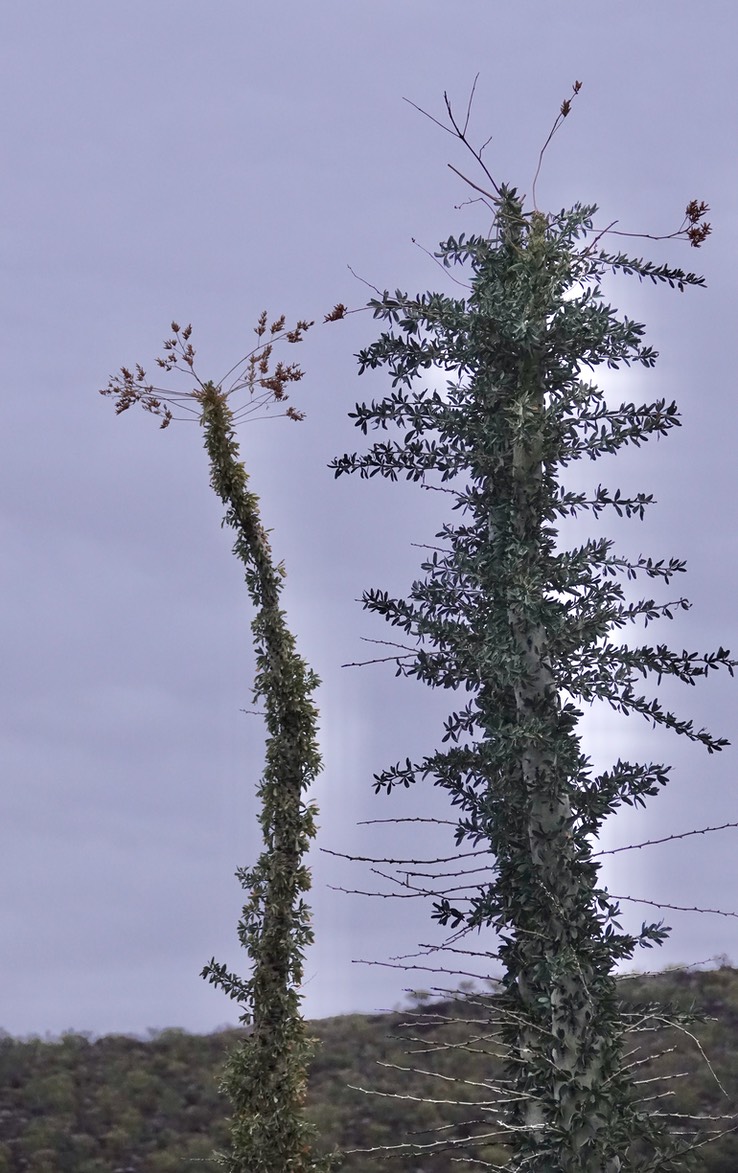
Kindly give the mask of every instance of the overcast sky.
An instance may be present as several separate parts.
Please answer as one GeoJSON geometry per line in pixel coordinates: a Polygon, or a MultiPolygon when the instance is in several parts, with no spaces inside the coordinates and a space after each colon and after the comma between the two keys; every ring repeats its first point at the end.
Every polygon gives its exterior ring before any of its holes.
{"type": "MultiPolygon", "coordinates": [[[[235,931],[243,895],[233,874],[260,851],[254,792],[261,769],[263,730],[250,708],[250,604],[209,477],[197,423],[174,423],[166,432],[140,410],[120,416],[97,391],[122,364],[152,366],[172,319],[193,323],[199,373],[217,379],[250,347],[259,311],[320,320],[337,301],[360,307],[371,293],[347,269],[380,288],[453,290],[426,253],[449,235],[490,227],[447,162],[472,173],[460,147],[402,99],[442,117],[444,88],[460,110],[479,71],[471,128],[496,178],[529,193],[540,147],[575,79],[584,83],[572,113],[547,152],[537,192],[539,206],[556,210],[577,200],[599,203],[598,224],[657,234],[676,230],[691,198],[710,203],[713,235],[699,252],[683,244],[635,240],[633,251],[704,273],[709,287],[682,294],[621,277],[607,288],[616,306],[645,322],[660,363],[607,380],[623,400],[678,399],[684,426],[668,439],[594,468],[594,478],[659,498],[645,523],[601,524],[632,552],[688,559],[689,573],[674,589],[694,602],[690,613],[648,631],[682,649],[736,648],[735,331],[738,200],[735,145],[738,18],[734,2],[670,0],[501,4],[493,0],[315,0],[313,4],[126,0],[28,0],[4,7],[0,22],[3,135],[3,416],[0,493],[2,601],[0,1026],[14,1034],[87,1030],[98,1033],[178,1026],[202,1032],[236,1020],[237,1008],[198,975],[210,956],[245,971],[235,931]]],[[[354,354],[378,335],[369,312],[316,327],[296,354],[307,373],[293,399],[309,418],[244,424],[241,449],[288,576],[284,599],[301,651],[319,674],[324,773],[317,788],[321,847],[365,856],[450,854],[451,830],[412,824],[361,826],[361,820],[452,813],[434,791],[373,796],[372,774],[397,759],[432,751],[450,699],[394,677],[392,666],[340,668],[377,652],[360,639],[388,634],[357,602],[364,588],[407,589],[425,542],[443,522],[443,497],[407,486],[332,477],[329,460],[362,444],[346,415],[359,400],[385,391],[384,375],[358,377],[354,354]]],[[[314,854],[315,945],[306,962],[305,1010],[312,1017],[393,1007],[408,986],[444,985],[444,977],[377,964],[439,937],[421,900],[345,895],[334,887],[394,890],[363,867],[314,854]]],[[[736,831],[727,830],[612,857],[605,874],[614,894],[733,912],[734,917],[669,912],[674,935],[664,949],[634,959],[644,969],[738,954],[736,831]]],[[[613,821],[601,846],[607,848],[737,820],[735,747],[713,757],[629,719],[591,710],[583,725],[586,748],[603,769],[618,757],[673,762],[673,783],[647,812],[613,821]]],[[[699,687],[665,693],[682,715],[736,740],[736,683],[722,674],[699,687]]],[[[629,902],[623,923],[636,930],[659,910],[629,902]]]]}

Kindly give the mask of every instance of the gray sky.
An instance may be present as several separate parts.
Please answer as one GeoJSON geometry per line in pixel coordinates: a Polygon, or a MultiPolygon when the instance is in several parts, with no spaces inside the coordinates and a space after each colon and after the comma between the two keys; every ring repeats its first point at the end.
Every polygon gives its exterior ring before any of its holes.
{"type": "MultiPolygon", "coordinates": [[[[710,203],[713,235],[699,253],[682,243],[632,241],[633,251],[704,273],[709,288],[680,294],[620,277],[607,291],[622,311],[642,320],[662,357],[656,369],[610,377],[614,395],[639,402],[675,396],[683,412],[683,429],[592,474],[613,486],[654,492],[659,500],[645,523],[602,524],[634,553],[687,557],[690,572],[675,588],[693,599],[692,612],[647,632],[682,649],[738,646],[733,599],[738,566],[734,504],[736,412],[733,353],[738,206],[735,146],[738,19],[734,3],[688,4],[682,0],[623,1],[616,9],[573,0],[505,5],[489,0],[318,0],[314,5],[144,0],[113,4],[25,0],[0,16],[4,175],[2,194],[4,419],[0,465],[0,521],[3,550],[0,872],[1,1027],[11,1032],[206,1030],[235,1021],[237,1008],[198,976],[211,955],[244,972],[235,930],[243,895],[232,873],[260,850],[254,798],[264,741],[259,721],[239,711],[251,702],[250,605],[208,475],[197,424],[173,424],[165,433],[140,410],[121,416],[96,392],[123,363],[152,367],[172,318],[193,323],[200,373],[217,379],[250,347],[259,311],[320,320],[338,300],[360,307],[370,293],[346,268],[381,288],[450,289],[425,252],[450,235],[489,227],[447,165],[472,171],[459,146],[401,100],[406,97],[442,118],[444,88],[461,111],[475,73],[481,72],[471,127],[495,176],[528,192],[540,148],[575,78],[584,88],[547,154],[537,192],[539,206],[556,210],[577,200],[599,203],[598,223],[656,234],[675,230],[690,198],[710,203]]],[[[340,668],[375,651],[359,639],[387,634],[355,601],[371,585],[403,593],[420,557],[409,543],[428,541],[443,520],[442,499],[409,486],[333,478],[327,462],[362,443],[346,412],[388,385],[382,375],[358,377],[354,353],[378,335],[370,313],[314,329],[296,353],[307,373],[293,400],[309,418],[246,424],[241,448],[288,575],[285,603],[302,652],[319,674],[325,771],[317,787],[322,847],[364,855],[449,853],[450,833],[356,821],[422,814],[451,817],[440,793],[374,797],[371,774],[397,759],[432,750],[450,699],[393,676],[393,667],[340,668]]],[[[407,988],[445,979],[351,960],[387,961],[439,937],[421,901],[348,896],[329,887],[391,890],[361,867],[315,854],[313,901],[317,941],[306,968],[305,1011],[310,1017],[396,1006],[407,988]]],[[[613,822],[602,846],[611,847],[738,819],[735,748],[711,757],[641,723],[592,710],[583,726],[587,749],[603,768],[619,756],[673,762],[672,786],[645,812],[613,822]]],[[[615,894],[736,911],[736,831],[723,831],[614,857],[605,873],[615,894]]],[[[674,932],[665,949],[636,957],[640,969],[738,954],[737,919],[669,912],[674,932]]],[[[735,739],[736,684],[722,674],[697,688],[664,692],[683,715],[735,739]]],[[[658,911],[628,903],[623,923],[636,929],[658,911]]]]}

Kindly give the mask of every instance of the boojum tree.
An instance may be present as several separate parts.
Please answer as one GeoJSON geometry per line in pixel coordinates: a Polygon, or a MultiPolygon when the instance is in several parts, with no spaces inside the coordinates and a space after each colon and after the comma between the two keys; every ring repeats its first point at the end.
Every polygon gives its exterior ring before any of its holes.
{"type": "MultiPolygon", "coordinates": [[[[182,329],[175,323],[158,364],[164,371],[181,370],[197,385],[182,392],[153,387],[142,368],[124,369],[100,393],[114,397],[118,414],[136,403],[161,418],[165,428],[174,417],[172,406],[198,416],[210,465],[210,484],[226,507],[223,524],[235,531],[234,552],[244,566],[246,584],[256,613],[251,625],[256,656],[254,702],[262,701],[267,735],[265,769],[257,792],[264,849],[253,869],[239,868],[236,874],[247,895],[237,933],[251,961],[251,975],[245,980],[212,959],[201,974],[242,1006],[239,1022],[252,1028],[229,1055],[220,1086],[232,1102],[231,1149],[213,1158],[232,1173],[321,1173],[332,1165],[333,1157],[317,1155],[315,1130],[304,1115],[308,1063],[315,1049],[300,1012],[304,954],[313,937],[309,907],[303,899],[312,884],[304,858],[316,833],[316,806],[304,796],[322,768],[317,735],[317,710],[312,698],[320,680],[299,654],[280,601],[285,568],[274,560],[256,494],[251,491],[234,430],[239,419],[288,400],[287,386],[303,377],[298,364],[270,363],[274,342],[298,343],[312,323],[301,321],[289,331],[282,316],[267,329],[266,311],[255,328],[260,344],[219,382],[203,381],[196,375],[190,325],[182,329]],[[228,401],[245,389],[247,402],[233,410],[228,401]]],[[[290,405],[283,413],[297,421],[303,416],[290,405]]]]}
{"type": "MultiPolygon", "coordinates": [[[[335,476],[405,478],[447,493],[459,520],[444,524],[407,598],[394,598],[381,588],[365,591],[363,605],[406,634],[406,652],[392,653],[398,672],[462,697],[445,723],[442,748],[374,775],[377,792],[428,781],[444,789],[459,812],[455,843],[489,848],[494,871],[464,899],[436,898],[432,917],[462,933],[493,929],[504,977],[493,1007],[506,1053],[506,1080],[493,1107],[488,1090],[476,1128],[467,1128],[460,1150],[472,1153],[500,1138],[510,1158],[504,1168],[525,1173],[608,1173],[675,1169],[693,1141],[668,1135],[650,1108],[639,1105],[632,1064],[623,1057],[623,1033],[634,1022],[617,998],[614,968],[636,951],[663,942],[669,930],[662,923],[644,924],[637,935],[621,931],[618,902],[601,883],[593,850],[603,822],[623,804],[641,806],[668,782],[669,766],[620,760],[595,777],[577,729],[583,705],[600,699],[622,714],[636,714],[714,752],[728,744],[640,693],[638,678],[673,678],[688,684],[735,663],[724,648],[703,655],[617,641],[613,635],[628,624],[670,616],[689,602],[627,601],[622,581],[642,576],[666,583],[685,569],[683,561],[620,556],[606,536],[560,549],[558,519],[588,511],[642,518],[653,497],[597,487],[591,494],[565,487],[565,468],[666,434],[680,423],[677,405],[664,401],[613,406],[586,375],[597,367],[653,366],[658,354],[643,341],[644,328],[607,305],[600,284],[607,273],[631,274],[683,290],[705,282],[693,273],[603,249],[593,206],[579,204],[551,215],[530,207],[514,187],[497,185],[478,152],[469,147],[484,170],[484,181],[470,182],[494,214],[492,233],[447,239],[435,256],[468,279],[466,295],[385,293],[368,304],[388,328],[358,356],[361,371],[386,367],[393,384],[385,398],[357,405],[352,417],[361,432],[397,430],[363,451],[334,460],[335,476]],[[445,394],[426,384],[432,371],[448,375],[445,394]]],[[[677,236],[699,245],[708,233],[705,203],[691,202],[677,236]]],[[[468,147],[467,126],[457,123],[446,99],[452,131],[468,147]]],[[[570,111],[568,98],[552,130],[570,111]]]]}

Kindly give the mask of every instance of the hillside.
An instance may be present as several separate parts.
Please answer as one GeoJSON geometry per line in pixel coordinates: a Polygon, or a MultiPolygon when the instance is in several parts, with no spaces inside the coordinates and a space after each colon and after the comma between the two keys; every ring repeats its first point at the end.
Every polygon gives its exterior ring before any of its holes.
{"type": "MultiPolygon", "coordinates": [[[[16,1039],[0,1034],[0,1173],[168,1173],[206,1168],[214,1150],[227,1144],[227,1104],[217,1090],[218,1070],[238,1031],[230,1030],[203,1036],[167,1029],[146,1041],[127,1036],[107,1036],[94,1041],[86,1035],[66,1034],[57,1040],[16,1039]]],[[[481,993],[473,1001],[434,1003],[418,997],[404,1012],[373,1016],[353,1015],[315,1021],[310,1027],[321,1042],[311,1074],[310,1109],[327,1147],[364,1148],[401,1142],[412,1128],[416,1140],[437,1140],[439,1128],[464,1119],[464,1109],[447,1103],[417,1103],[411,1097],[432,1097],[437,1100],[474,1099],[474,1088],[377,1064],[403,1064],[469,1080],[489,1079],[496,1065],[478,1044],[474,1055],[455,1046],[470,1030],[458,1020],[486,1003],[481,993]],[[400,1093],[405,1099],[369,1094],[350,1087],[400,1093]]],[[[686,1008],[695,1003],[709,1018],[693,1029],[727,1095],[723,1094],[694,1042],[681,1036],[678,1051],[659,1059],[659,1071],[690,1074],[669,1081],[675,1092],[671,1110],[719,1116],[738,1110],[738,971],[726,966],[716,970],[691,973],[676,971],[622,982],[622,996],[635,1003],[658,999],[686,1008]]],[[[738,1132],[700,1149],[696,1166],[705,1173],[734,1173],[738,1168],[738,1132]]],[[[354,1173],[383,1169],[419,1170],[417,1159],[388,1163],[363,1154],[345,1156],[341,1169],[354,1173]]],[[[423,1173],[455,1173],[464,1165],[452,1164],[450,1154],[423,1155],[423,1173]]],[[[489,1146],[482,1153],[489,1160],[502,1157],[502,1150],[489,1146]]]]}

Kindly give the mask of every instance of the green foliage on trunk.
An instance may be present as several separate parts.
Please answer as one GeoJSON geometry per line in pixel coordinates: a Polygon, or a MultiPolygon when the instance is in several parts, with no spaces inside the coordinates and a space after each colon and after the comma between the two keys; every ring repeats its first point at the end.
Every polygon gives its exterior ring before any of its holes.
{"type": "Polygon", "coordinates": [[[666,433],[680,422],[675,403],[612,406],[586,376],[595,367],[653,366],[657,353],[643,342],[643,326],[618,315],[604,300],[600,285],[606,272],[631,273],[679,287],[704,284],[699,276],[599,249],[591,207],[579,205],[554,215],[527,210],[515,189],[502,186],[487,194],[494,212],[494,237],[452,238],[439,246],[438,259],[468,279],[466,296],[387,294],[368,303],[388,329],[359,356],[360,370],[387,368],[394,388],[384,399],[357,406],[352,418],[365,435],[371,428],[390,433],[362,453],[334,460],[335,474],[405,478],[449,492],[459,520],[444,525],[406,600],[374,588],[364,594],[364,606],[407,634],[407,655],[397,655],[397,672],[454,693],[457,705],[445,724],[442,748],[415,762],[400,763],[375,776],[377,791],[429,781],[443,788],[459,813],[456,843],[489,846],[494,856],[493,880],[478,884],[466,902],[445,896],[435,901],[433,918],[463,934],[492,928],[505,974],[493,1014],[507,1058],[505,1081],[486,1088],[478,1131],[503,1139],[511,1155],[506,1169],[529,1173],[608,1173],[677,1169],[690,1140],[669,1135],[648,1105],[640,1104],[622,1042],[640,1014],[623,1008],[616,994],[615,964],[665,939],[664,924],[644,924],[637,936],[620,931],[618,904],[600,883],[593,848],[604,820],[622,805],[641,806],[667,782],[669,766],[620,760],[596,777],[576,729],[585,704],[601,699],[623,714],[636,713],[714,751],[728,744],[666,710],[639,688],[638,679],[672,677],[690,684],[713,669],[734,666],[726,649],[704,655],[620,642],[613,634],[632,622],[656,620],[689,603],[628,602],[620,579],[642,576],[667,582],[685,568],[682,562],[620,557],[605,537],[562,551],[556,522],[585,511],[641,517],[653,498],[641,493],[629,498],[599,485],[592,494],[567,489],[561,475],[572,461],[597,458],[666,433]],[[424,384],[433,368],[448,375],[444,394],[424,384]]]}
{"type": "MultiPolygon", "coordinates": [[[[257,613],[251,625],[256,653],[254,702],[262,701],[267,734],[265,769],[258,790],[264,849],[255,866],[235,873],[248,896],[237,930],[252,964],[251,976],[245,980],[212,959],[201,974],[242,1006],[240,1021],[252,1029],[229,1055],[221,1086],[233,1104],[230,1151],[216,1154],[216,1161],[231,1173],[317,1173],[330,1167],[334,1158],[315,1155],[316,1129],[304,1115],[308,1065],[315,1049],[300,1012],[304,953],[313,938],[309,908],[303,897],[311,887],[310,873],[303,861],[316,832],[316,805],[304,802],[304,795],[322,768],[317,736],[317,710],[311,698],[320,681],[299,654],[280,605],[284,569],[275,563],[261,519],[258,498],[248,487],[248,476],[241,458],[228,396],[245,387],[250,393],[249,408],[286,400],[285,384],[302,377],[299,367],[279,364],[268,374],[272,343],[262,344],[246,358],[244,375],[228,388],[196,378],[190,326],[182,330],[173,322],[174,337],[165,344],[166,356],[157,362],[166,372],[178,368],[192,375],[199,386],[182,396],[152,387],[140,366],[133,375],[126,367],[102,393],[115,396],[118,413],[138,402],[168,425],[174,415],[168,403],[197,405],[210,465],[211,486],[227,508],[223,523],[235,531],[234,553],[243,564],[248,591],[257,613]]],[[[273,324],[269,333],[297,343],[309,324],[301,321],[293,331],[284,331],[283,317],[273,324]]],[[[261,338],[267,329],[264,313],[255,332],[261,338]]],[[[297,419],[301,416],[290,407],[285,414],[297,419]]]]}

